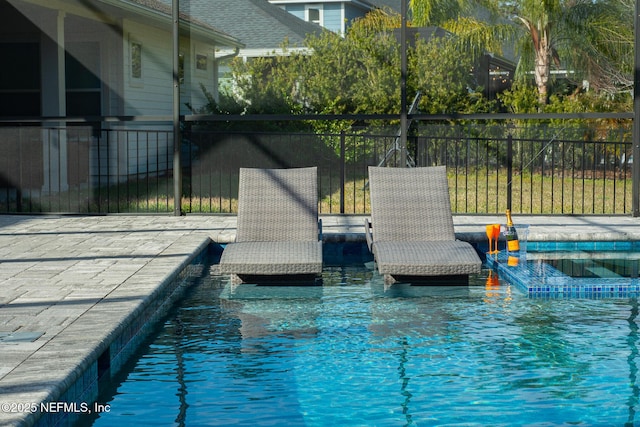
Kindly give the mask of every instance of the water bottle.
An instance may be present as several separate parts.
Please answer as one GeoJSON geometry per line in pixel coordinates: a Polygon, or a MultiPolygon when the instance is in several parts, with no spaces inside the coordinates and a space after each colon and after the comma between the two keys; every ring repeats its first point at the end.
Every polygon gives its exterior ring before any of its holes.
{"type": "Polygon", "coordinates": [[[507,222],[504,234],[507,246],[507,252],[519,252],[519,242],[517,233],[512,220],[510,209],[506,209],[506,214],[507,222]]]}

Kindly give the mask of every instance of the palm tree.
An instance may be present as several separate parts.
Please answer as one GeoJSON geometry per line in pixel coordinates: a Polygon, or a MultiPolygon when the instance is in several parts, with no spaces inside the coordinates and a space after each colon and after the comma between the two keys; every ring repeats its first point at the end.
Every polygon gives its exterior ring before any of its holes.
{"type": "Polygon", "coordinates": [[[533,69],[540,104],[547,104],[551,66],[562,67],[571,72],[575,81],[588,80],[592,88],[608,91],[628,90],[632,81],[631,74],[633,58],[633,9],[631,0],[461,0],[410,0],[414,25],[438,25],[459,36],[468,47],[500,53],[500,46],[512,42],[520,56],[518,74],[521,78],[533,69]]]}
{"type": "Polygon", "coordinates": [[[548,0],[544,1],[524,0],[522,10],[528,10],[529,16],[516,15],[516,19],[520,21],[530,36],[530,40],[534,59],[534,73],[536,85],[538,89],[538,100],[539,104],[546,104],[548,97],[548,87],[552,60],[559,68],[560,62],[557,51],[553,45],[551,32],[552,16],[558,13],[559,6],[559,0],[548,0]]]}
{"type": "Polygon", "coordinates": [[[529,37],[519,39],[519,47],[522,54],[520,67],[533,68],[540,104],[547,103],[548,96],[549,78],[552,64],[558,68],[563,67],[571,74],[573,80],[589,82],[590,88],[607,92],[617,91],[624,88],[628,89],[631,82],[631,67],[624,63],[630,64],[633,59],[633,14],[625,11],[625,1],[615,0],[596,1],[590,0],[521,0],[515,9],[515,18],[524,28],[529,37]]]}
{"type": "Polygon", "coordinates": [[[502,54],[504,41],[513,38],[515,34],[514,26],[508,21],[502,18],[499,10],[499,6],[495,0],[408,0],[411,11],[411,21],[413,26],[438,26],[456,35],[459,46],[467,50],[475,57],[488,52],[502,54]]]}

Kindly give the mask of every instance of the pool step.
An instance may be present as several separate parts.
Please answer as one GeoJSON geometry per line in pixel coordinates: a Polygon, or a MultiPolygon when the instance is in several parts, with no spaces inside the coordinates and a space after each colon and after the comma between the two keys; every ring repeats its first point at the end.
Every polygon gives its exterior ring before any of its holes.
{"type": "Polygon", "coordinates": [[[624,277],[607,268],[587,260],[564,260],[558,264],[557,268],[541,259],[533,259],[528,262],[518,259],[514,260],[503,254],[496,256],[486,256],[486,266],[499,273],[501,278],[515,285],[525,292],[529,297],[558,298],[625,298],[640,295],[640,280],[636,275],[632,277],[624,277]],[[587,273],[593,277],[586,277],[587,273]]]}
{"type": "Polygon", "coordinates": [[[592,266],[590,267],[586,267],[586,271],[587,271],[593,274],[598,277],[603,278],[620,278],[624,277],[604,267],[598,266],[592,266]]]}

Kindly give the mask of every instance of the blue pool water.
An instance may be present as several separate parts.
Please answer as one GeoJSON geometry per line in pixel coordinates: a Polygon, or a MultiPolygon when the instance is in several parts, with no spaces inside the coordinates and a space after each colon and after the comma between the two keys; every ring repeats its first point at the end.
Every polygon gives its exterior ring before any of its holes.
{"type": "Polygon", "coordinates": [[[516,426],[616,426],[640,424],[637,413],[640,390],[638,379],[639,352],[638,317],[639,306],[636,298],[598,299],[531,299],[526,293],[486,272],[472,278],[469,287],[414,287],[399,283],[386,290],[381,277],[364,266],[327,267],[323,275],[323,286],[309,287],[232,286],[227,277],[207,276],[192,287],[184,299],[135,356],[126,373],[118,375],[112,383],[104,385],[98,402],[110,404],[110,411],[95,419],[82,419],[81,424],[99,426],[185,425],[306,426],[516,426]]]}

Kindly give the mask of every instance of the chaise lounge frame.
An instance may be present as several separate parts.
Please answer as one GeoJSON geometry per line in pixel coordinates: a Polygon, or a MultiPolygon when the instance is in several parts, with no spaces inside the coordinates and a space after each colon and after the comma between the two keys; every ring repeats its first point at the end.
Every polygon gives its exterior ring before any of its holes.
{"type": "Polygon", "coordinates": [[[480,272],[482,263],[476,251],[468,242],[458,241],[455,236],[446,171],[446,167],[442,166],[410,168],[394,168],[369,166],[369,183],[371,202],[371,220],[365,220],[365,233],[369,249],[373,254],[379,273],[384,275],[386,284],[408,277],[410,281],[418,279],[435,282],[468,283],[468,276],[480,272]]]}
{"type": "Polygon", "coordinates": [[[227,245],[223,252],[218,268],[219,273],[234,275],[235,281],[284,278],[307,278],[322,273],[322,260],[321,224],[318,218],[317,167],[274,169],[241,168],[239,175],[239,187],[236,241],[227,245]]]}

